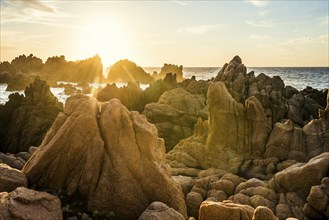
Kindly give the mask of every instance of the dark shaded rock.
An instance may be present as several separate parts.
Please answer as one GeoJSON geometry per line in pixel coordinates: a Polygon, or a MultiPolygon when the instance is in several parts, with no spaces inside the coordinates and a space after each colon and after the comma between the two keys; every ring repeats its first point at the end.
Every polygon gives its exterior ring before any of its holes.
{"type": "Polygon", "coordinates": [[[37,77],[31,85],[25,89],[25,97],[21,95],[15,94],[9,96],[9,100],[2,109],[1,115],[6,116],[1,119],[1,127],[0,150],[4,152],[8,152],[15,153],[23,151],[28,151],[29,147],[33,145],[39,145],[45,134],[57,116],[58,112],[62,111],[62,105],[51,92],[49,87],[46,82],[41,80],[37,77]]]}
{"type": "Polygon", "coordinates": [[[23,73],[18,73],[13,76],[11,81],[8,82],[8,87],[7,85],[6,91],[15,91],[24,90],[29,84],[33,82],[34,77],[23,73]]]}
{"type": "Polygon", "coordinates": [[[144,71],[140,66],[138,66],[133,62],[126,59],[125,60],[121,60],[117,62],[111,66],[110,71],[109,69],[107,80],[112,83],[115,82],[125,82],[142,83],[149,84],[154,81],[153,77],[149,74],[144,71]]]}

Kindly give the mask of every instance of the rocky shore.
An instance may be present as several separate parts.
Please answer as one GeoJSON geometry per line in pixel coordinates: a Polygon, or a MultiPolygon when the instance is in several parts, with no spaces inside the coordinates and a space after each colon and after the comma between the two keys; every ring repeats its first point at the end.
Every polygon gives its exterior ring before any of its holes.
{"type": "MultiPolygon", "coordinates": [[[[215,78],[207,80],[184,79],[177,73],[168,73],[165,77],[152,82],[147,89],[141,90],[136,82],[131,82],[124,88],[108,85],[93,97],[82,94],[72,95],[63,106],[51,92],[48,83],[37,77],[25,90],[25,95],[12,94],[6,104],[0,107],[0,219],[50,219],[86,220],[91,219],[134,219],[147,220],[151,219],[250,220],[290,220],[329,219],[329,100],[328,89],[321,91],[308,87],[301,91],[285,85],[280,76],[271,77],[261,74],[248,73],[240,57],[236,56],[223,66],[215,78]]],[[[181,67],[166,65],[163,70],[169,67],[181,72],[181,67]]],[[[138,70],[141,76],[146,75],[138,66],[129,64],[138,70]]],[[[121,75],[113,71],[115,77],[121,75]]]]}

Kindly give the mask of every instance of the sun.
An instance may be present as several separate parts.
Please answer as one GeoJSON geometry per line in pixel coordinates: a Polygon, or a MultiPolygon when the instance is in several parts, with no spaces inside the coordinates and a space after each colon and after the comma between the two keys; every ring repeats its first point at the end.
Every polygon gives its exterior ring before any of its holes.
{"type": "Polygon", "coordinates": [[[130,56],[130,48],[132,41],[128,32],[124,28],[124,26],[108,18],[98,18],[91,21],[82,25],[81,33],[80,33],[76,43],[77,56],[82,57],[80,56],[86,57],[94,55],[99,54],[102,59],[103,64],[105,68],[117,61],[126,58],[130,56]]]}

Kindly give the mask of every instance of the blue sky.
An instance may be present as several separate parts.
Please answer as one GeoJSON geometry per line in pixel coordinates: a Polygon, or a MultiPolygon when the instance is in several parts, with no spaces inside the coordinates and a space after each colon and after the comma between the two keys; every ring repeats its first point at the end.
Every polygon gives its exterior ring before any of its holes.
{"type": "Polygon", "coordinates": [[[1,61],[10,60],[19,55],[32,53],[45,61],[49,56],[60,55],[65,55],[68,60],[74,60],[83,59],[99,53],[105,65],[112,64],[120,59],[127,58],[142,66],[161,66],[165,63],[173,63],[186,66],[221,66],[235,55],[240,55],[246,66],[329,66],[328,25],[328,1],[179,1],[52,1],[30,0],[1,0],[1,61]]]}

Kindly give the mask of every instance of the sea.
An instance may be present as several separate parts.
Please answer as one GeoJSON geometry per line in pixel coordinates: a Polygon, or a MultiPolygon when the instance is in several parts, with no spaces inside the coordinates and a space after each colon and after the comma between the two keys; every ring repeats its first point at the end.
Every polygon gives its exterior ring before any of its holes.
{"type": "MultiPolygon", "coordinates": [[[[321,90],[329,88],[329,67],[251,67],[247,68],[247,72],[254,71],[256,76],[263,73],[271,77],[276,76],[280,76],[283,80],[286,86],[289,85],[296,88],[296,89],[301,90],[309,86],[321,90]]],[[[207,80],[212,78],[216,76],[220,69],[220,67],[183,67],[183,78],[190,78],[194,75],[197,80],[207,80]]],[[[12,93],[17,92],[21,94],[25,94],[23,90],[19,91],[6,91],[7,84],[0,84],[0,104],[5,104],[8,100],[8,96],[12,93]]],[[[60,88],[51,87],[51,92],[64,104],[69,95],[64,94],[64,88],[60,88]]],[[[155,71],[160,73],[161,67],[144,67],[143,69],[147,72],[152,74],[155,71]]],[[[89,86],[98,87],[105,87],[106,84],[97,84],[93,83],[89,86]]],[[[124,83],[117,83],[118,88],[127,85],[124,83]]],[[[59,83],[77,85],[76,83],[64,82],[57,82],[59,83]]],[[[148,87],[148,85],[142,84],[140,88],[144,89],[148,87]]],[[[80,90],[82,88],[76,87],[80,90]]]]}

